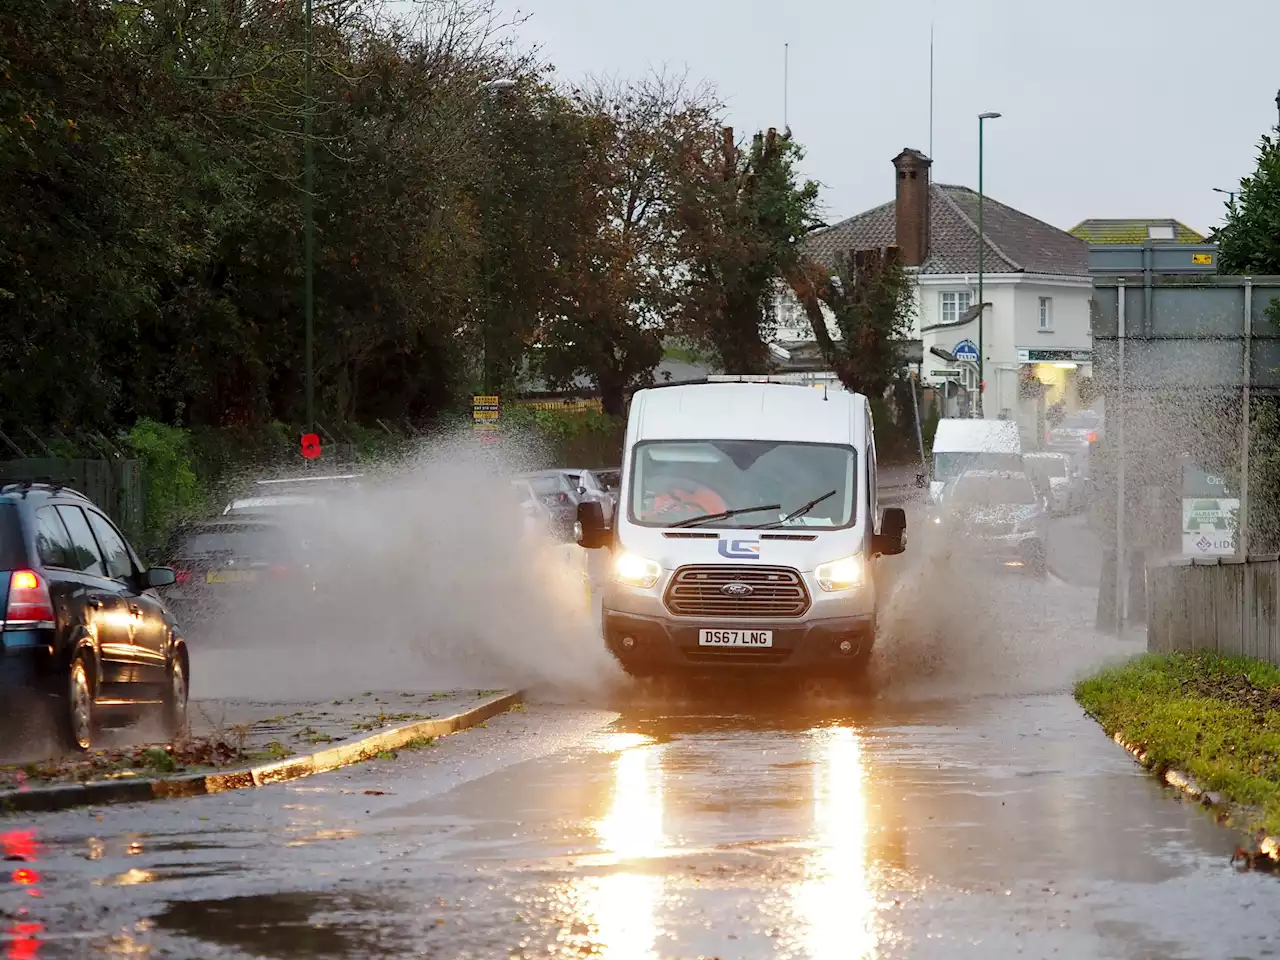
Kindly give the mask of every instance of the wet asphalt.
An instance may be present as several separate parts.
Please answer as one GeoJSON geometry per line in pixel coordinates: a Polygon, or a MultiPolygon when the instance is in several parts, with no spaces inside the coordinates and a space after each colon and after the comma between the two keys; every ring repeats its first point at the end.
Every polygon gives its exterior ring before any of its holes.
{"type": "Polygon", "coordinates": [[[1134,651],[1106,638],[1087,638],[1093,595],[1064,581],[1010,580],[989,597],[955,583],[937,618],[914,618],[911,596],[869,689],[853,697],[826,697],[774,687],[629,690],[607,709],[535,696],[529,706],[426,748],[293,783],[188,800],[0,819],[0,956],[5,960],[84,957],[263,958],[600,958],[604,960],[941,957],[1259,958],[1280,955],[1280,876],[1237,872],[1229,860],[1241,838],[1148,777],[1082,713],[1067,691],[1076,669],[1134,651]],[[935,683],[902,683],[903,674],[932,672],[935,683]]]}
{"type": "Polygon", "coordinates": [[[570,705],[537,704],[418,752],[287,785],[193,800],[1,820],[7,849],[29,854],[0,886],[8,958],[126,956],[204,958],[515,957],[685,958],[1032,957],[1196,958],[1267,957],[1280,950],[1280,889],[1274,876],[1237,873],[1228,861],[1238,837],[1145,777],[1063,694],[902,703],[869,697],[808,708],[742,691],[712,707],[676,697],[605,711],[570,705]]]}

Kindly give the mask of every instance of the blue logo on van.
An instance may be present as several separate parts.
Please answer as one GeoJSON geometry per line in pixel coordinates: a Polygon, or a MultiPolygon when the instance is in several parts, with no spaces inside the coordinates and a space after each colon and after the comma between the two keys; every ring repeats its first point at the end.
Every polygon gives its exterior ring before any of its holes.
{"type": "Polygon", "coordinates": [[[758,560],[760,556],[760,542],[756,540],[737,539],[733,540],[720,539],[718,543],[718,551],[721,556],[731,559],[747,559],[758,560]]]}

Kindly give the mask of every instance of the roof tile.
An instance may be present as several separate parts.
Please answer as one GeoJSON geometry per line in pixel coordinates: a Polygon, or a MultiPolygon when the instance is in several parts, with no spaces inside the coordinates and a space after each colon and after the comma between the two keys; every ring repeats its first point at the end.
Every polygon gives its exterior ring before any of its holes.
{"type": "MultiPolygon", "coordinates": [[[[1086,243],[1077,237],[987,197],[984,197],[984,273],[1032,273],[1065,276],[1088,276],[1086,243]]],[[[930,188],[930,253],[920,272],[924,274],[977,273],[977,193],[963,186],[932,184],[930,188]]],[[[896,203],[890,202],[811,234],[804,243],[807,254],[832,268],[840,256],[850,250],[876,248],[896,242],[896,203]]]]}

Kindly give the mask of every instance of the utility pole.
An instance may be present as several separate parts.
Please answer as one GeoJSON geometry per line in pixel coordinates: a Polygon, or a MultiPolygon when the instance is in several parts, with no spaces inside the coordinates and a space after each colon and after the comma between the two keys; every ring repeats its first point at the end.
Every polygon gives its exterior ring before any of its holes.
{"type": "Polygon", "coordinates": [[[305,0],[304,148],[304,302],[305,324],[305,400],[306,433],[313,432],[315,427],[314,388],[314,214],[313,206],[314,184],[314,160],[313,137],[314,114],[312,46],[313,42],[313,15],[312,0],[305,0]]]}
{"type": "Polygon", "coordinates": [[[984,121],[1001,117],[999,112],[987,112],[979,115],[978,200],[978,218],[977,229],[978,237],[977,256],[978,316],[978,383],[977,412],[979,419],[985,416],[984,396],[985,390],[985,358],[984,335],[985,304],[984,293],[984,256],[985,252],[983,164],[984,158],[984,121]]]}

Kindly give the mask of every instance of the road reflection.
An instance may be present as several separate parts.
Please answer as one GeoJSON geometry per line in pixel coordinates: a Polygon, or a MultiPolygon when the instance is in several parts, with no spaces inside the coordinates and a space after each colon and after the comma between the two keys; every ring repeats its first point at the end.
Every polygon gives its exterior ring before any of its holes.
{"type": "MultiPolygon", "coordinates": [[[[39,842],[35,830],[13,830],[0,833],[0,851],[9,869],[9,881],[30,897],[38,898],[42,896],[40,888],[41,875],[35,865],[38,858],[39,842]]],[[[19,907],[0,940],[4,947],[4,960],[34,960],[39,956],[44,929],[42,924],[31,919],[25,907],[19,907]]]]}
{"type": "Polygon", "coordinates": [[[647,863],[665,854],[662,758],[667,745],[638,734],[617,733],[608,745],[618,750],[613,763],[613,788],[608,812],[594,824],[595,834],[605,857],[600,866],[611,872],[574,879],[567,895],[573,913],[580,920],[561,935],[561,941],[602,960],[654,960],[657,956],[657,910],[663,894],[664,867],[647,863]]]}
{"type": "Polygon", "coordinates": [[[868,958],[877,957],[876,898],[871,884],[868,842],[869,827],[866,776],[861,740],[852,727],[835,726],[812,730],[810,734],[813,765],[813,791],[812,850],[805,863],[804,880],[793,889],[794,909],[802,924],[804,953],[813,960],[868,958]]]}

